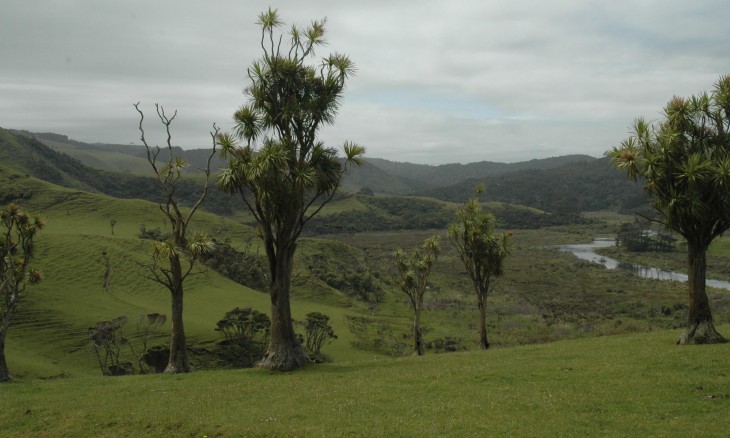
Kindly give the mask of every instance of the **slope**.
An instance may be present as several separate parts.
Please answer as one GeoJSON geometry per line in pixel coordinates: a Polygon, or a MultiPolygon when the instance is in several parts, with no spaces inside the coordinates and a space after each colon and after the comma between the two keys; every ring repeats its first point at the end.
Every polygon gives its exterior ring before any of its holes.
{"type": "MultiPolygon", "coordinates": [[[[146,158],[147,152],[143,145],[129,145],[98,143],[86,143],[71,139],[64,135],[52,133],[36,133],[20,130],[10,130],[14,134],[35,139],[54,150],[70,156],[78,160],[86,166],[99,170],[104,170],[113,172],[144,175],[149,173],[149,165],[146,158]]],[[[174,153],[186,159],[191,165],[186,170],[191,173],[198,173],[206,164],[210,149],[195,149],[185,150],[179,147],[173,147],[174,153]]],[[[214,169],[221,167],[226,163],[218,157],[214,157],[212,165],[214,169]]],[[[160,153],[159,160],[167,161],[167,150],[163,148],[160,153]]]]}
{"type": "MultiPolygon", "coordinates": [[[[160,202],[159,192],[148,163],[145,161],[148,176],[106,171],[90,167],[64,153],[57,151],[42,143],[28,133],[16,134],[0,128],[0,158],[5,166],[13,168],[20,172],[64,187],[105,194],[119,198],[132,199],[143,199],[155,202],[160,202]]],[[[220,214],[231,214],[243,205],[240,200],[218,191],[211,191],[204,209],[220,214]]],[[[182,181],[178,193],[182,201],[189,205],[195,201],[201,191],[204,180],[203,175],[195,174],[182,181]]],[[[194,160],[189,167],[194,168],[202,159],[201,151],[186,151],[194,160]]],[[[97,152],[96,159],[116,157],[119,152],[97,152]]],[[[52,135],[52,142],[57,142],[59,136],[52,134],[43,134],[47,137],[52,135]]],[[[142,169],[138,162],[134,162],[135,169],[142,169]]],[[[127,159],[131,159],[133,155],[123,154],[127,159]]],[[[164,152],[157,160],[164,160],[164,152]]],[[[105,161],[108,167],[115,166],[105,161]]],[[[73,144],[80,143],[68,140],[73,144]]],[[[135,151],[140,152],[139,147],[135,151]]]]}
{"type": "MultiPolygon", "coordinates": [[[[44,281],[32,288],[9,332],[7,349],[11,370],[19,378],[59,375],[72,376],[98,373],[93,356],[87,348],[86,334],[88,328],[97,322],[125,315],[133,322],[138,315],[152,312],[169,314],[169,299],[167,291],[145,277],[149,258],[150,242],[138,238],[140,224],[165,227],[156,204],[138,200],[125,200],[59,187],[0,166],[0,186],[6,199],[9,192],[31,194],[15,200],[21,202],[23,208],[43,215],[47,223],[46,229],[38,236],[34,264],[43,271],[44,281]],[[109,255],[112,271],[109,293],[102,287],[105,269],[102,253],[109,255]],[[111,218],[117,219],[112,234],[111,218]]],[[[210,269],[191,278],[186,295],[186,328],[192,348],[203,353],[197,365],[206,368],[205,351],[213,349],[221,337],[215,330],[215,323],[234,307],[252,307],[268,312],[268,295],[232,282],[210,269]]],[[[338,337],[331,357],[346,360],[365,355],[352,347],[344,313],[354,311],[358,307],[341,292],[302,272],[297,276],[318,287],[314,292],[311,287],[295,293],[294,316],[302,320],[307,312],[318,311],[330,315],[338,337]]],[[[227,238],[234,242],[251,233],[250,228],[224,218],[201,212],[192,226],[193,230],[202,229],[222,240],[227,238]]],[[[127,334],[132,334],[134,329],[131,323],[127,334]]],[[[166,344],[164,334],[158,341],[166,344]]]]}

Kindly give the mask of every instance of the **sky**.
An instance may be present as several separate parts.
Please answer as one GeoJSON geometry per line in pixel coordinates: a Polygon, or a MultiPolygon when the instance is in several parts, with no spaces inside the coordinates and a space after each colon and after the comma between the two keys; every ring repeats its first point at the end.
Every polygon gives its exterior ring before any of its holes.
{"type": "Polygon", "coordinates": [[[0,7],[0,127],[63,134],[83,142],[139,144],[138,115],[132,105],[138,101],[146,114],[145,125],[149,142],[163,145],[165,140],[153,116],[155,102],[178,115],[172,126],[174,144],[187,149],[210,147],[213,122],[226,131],[233,129],[232,113],[245,102],[246,70],[262,54],[257,16],[270,7],[277,9],[287,31],[290,25],[304,26],[326,16],[327,46],[317,49],[318,58],[336,52],[348,54],[358,72],[348,83],[336,123],[321,130],[321,137],[329,146],[340,147],[346,140],[365,145],[368,156],[415,163],[436,164],[483,161],[513,162],[572,154],[599,156],[626,138],[636,117],[659,121],[662,107],[674,96],[689,96],[710,90],[721,75],[730,74],[730,4],[725,0],[551,0],[347,1],[247,0],[174,1],[164,0],[1,0],[0,7]]]}

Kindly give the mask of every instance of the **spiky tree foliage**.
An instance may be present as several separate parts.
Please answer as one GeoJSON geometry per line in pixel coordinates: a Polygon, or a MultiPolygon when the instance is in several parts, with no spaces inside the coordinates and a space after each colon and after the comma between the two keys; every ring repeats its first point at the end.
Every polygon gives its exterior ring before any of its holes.
{"type": "Polygon", "coordinates": [[[632,135],[609,153],[614,165],[624,170],[632,180],[645,182],[644,188],[650,197],[652,206],[659,214],[659,218],[651,218],[686,238],[688,250],[688,277],[689,307],[687,327],[677,343],[682,344],[715,343],[726,341],[715,329],[706,290],[706,252],[711,242],[730,227],[730,76],[721,76],[711,94],[705,93],[687,98],[673,97],[664,108],[663,120],[652,124],[639,117],[634,124],[632,135]]]}
{"type": "Polygon", "coordinates": [[[477,196],[483,191],[483,187],[477,187],[475,195],[457,210],[457,221],[449,226],[448,235],[459,255],[473,284],[480,313],[480,347],[487,350],[490,345],[488,338],[486,323],[486,313],[487,299],[494,285],[493,280],[503,275],[505,258],[509,255],[510,233],[497,234],[494,230],[495,218],[491,214],[482,212],[477,196]]]}
{"type": "Polygon", "coordinates": [[[440,251],[437,236],[432,236],[424,241],[420,248],[416,248],[409,254],[399,248],[395,251],[394,256],[400,280],[399,287],[408,297],[414,313],[413,333],[414,337],[414,354],[421,356],[424,355],[424,346],[422,329],[420,321],[424,295],[426,291],[428,280],[440,251]]]}
{"type": "Polygon", "coordinates": [[[6,382],[11,380],[5,356],[5,339],[12,319],[26,293],[26,285],[38,283],[41,279],[41,274],[29,266],[33,257],[34,239],[38,231],[42,230],[45,224],[41,217],[32,217],[23,211],[16,204],[10,204],[0,212],[0,293],[2,297],[0,304],[0,382],[6,382]]]}
{"type": "Polygon", "coordinates": [[[195,203],[189,208],[183,208],[176,194],[179,182],[183,179],[183,170],[188,164],[183,158],[175,155],[172,146],[171,125],[177,115],[177,111],[169,118],[161,106],[155,105],[158,117],[165,128],[167,136],[166,145],[168,160],[162,163],[158,162],[158,156],[161,151],[159,146],[152,147],[148,145],[143,127],[144,115],[138,103],[134,105],[140,116],[139,128],[141,139],[147,150],[147,159],[155,174],[164,199],[158,206],[171,226],[171,237],[163,242],[155,242],[152,251],[152,264],[147,266],[151,274],[149,278],[165,286],[171,294],[172,307],[171,316],[171,341],[169,361],[164,373],[188,373],[193,370],[188,359],[183,319],[183,306],[184,282],[193,271],[197,258],[212,249],[213,242],[204,233],[195,233],[190,239],[188,229],[193,216],[208,195],[211,161],[216,153],[216,138],[219,129],[214,125],[211,134],[213,148],[207,160],[207,167],[201,170],[205,173],[205,183],[201,194],[195,203]]]}
{"type": "Polygon", "coordinates": [[[292,370],[305,363],[307,358],[294,333],[290,305],[291,272],[298,238],[307,222],[331,200],[339,186],[346,166],[351,163],[358,164],[365,148],[347,141],[344,146],[345,164],[340,161],[336,150],[326,146],[316,138],[320,128],[333,122],[340,104],[346,81],[354,72],[354,66],[347,56],[339,54],[330,55],[314,65],[307,63],[314,55],[315,48],[324,44],[325,21],[315,21],[305,29],[291,26],[288,48],[283,46],[284,35],[279,35],[278,30],[283,24],[276,11],[271,9],[260,15],[262,58],[254,62],[248,70],[249,84],[245,91],[249,101],[234,113],[236,125],[235,135],[219,135],[221,155],[229,160],[229,167],[221,174],[219,186],[230,193],[239,194],[257,221],[269,264],[269,290],[271,298],[271,331],[268,351],[258,366],[269,369],[292,370]]]}

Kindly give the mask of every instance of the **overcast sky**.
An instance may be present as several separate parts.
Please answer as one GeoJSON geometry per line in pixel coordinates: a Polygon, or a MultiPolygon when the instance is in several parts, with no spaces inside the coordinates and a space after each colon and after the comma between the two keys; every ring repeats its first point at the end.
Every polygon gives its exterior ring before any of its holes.
{"type": "MultiPolygon", "coordinates": [[[[350,139],[366,146],[368,156],[419,163],[491,161],[511,162],[577,153],[599,156],[626,137],[630,125],[637,116],[658,120],[662,106],[674,95],[686,96],[710,90],[719,76],[730,72],[730,4],[725,0],[540,1],[536,0],[362,1],[164,1],[135,0],[101,1],[1,0],[0,11],[0,127],[65,134],[83,142],[138,144],[137,115],[131,104],[138,101],[151,117],[156,101],[179,114],[173,129],[174,143],[185,148],[209,147],[212,122],[231,130],[233,111],[244,102],[247,68],[261,53],[256,16],[271,5],[287,24],[307,25],[312,19],[327,17],[328,46],[318,50],[320,56],[336,51],[347,53],[359,69],[346,88],[344,102],[335,124],[321,131],[325,141],[335,147],[350,139]]],[[[157,135],[152,140],[159,144],[165,140],[157,135]]],[[[150,134],[155,120],[148,118],[150,134]]]]}

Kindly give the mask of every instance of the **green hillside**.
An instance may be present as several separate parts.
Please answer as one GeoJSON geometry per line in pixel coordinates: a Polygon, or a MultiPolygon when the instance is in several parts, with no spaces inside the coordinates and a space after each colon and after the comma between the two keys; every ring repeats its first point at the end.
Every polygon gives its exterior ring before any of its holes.
{"type": "MultiPolygon", "coordinates": [[[[4,166],[15,169],[20,173],[29,175],[64,187],[93,192],[126,199],[142,199],[155,202],[161,201],[157,185],[148,163],[144,160],[147,169],[144,175],[138,175],[113,171],[100,170],[87,165],[65,153],[53,149],[28,133],[16,134],[0,128],[0,158],[4,166]]],[[[142,171],[143,166],[139,164],[140,157],[117,151],[112,144],[109,150],[95,148],[83,143],[67,140],[71,146],[79,144],[80,150],[92,150],[98,160],[104,159],[104,167],[113,168],[135,158],[132,164],[136,171],[142,171]],[[121,154],[126,158],[116,163],[105,160],[114,158],[121,154]]],[[[230,215],[243,207],[241,200],[212,189],[204,209],[219,214],[230,215]]],[[[203,174],[193,174],[181,182],[178,193],[183,203],[192,204],[202,189],[204,181],[203,174]]],[[[189,167],[194,168],[202,159],[199,151],[187,151],[193,160],[189,167]]],[[[60,143],[64,137],[53,134],[43,134],[44,141],[60,143]]],[[[124,152],[133,147],[136,154],[141,153],[140,147],[122,146],[117,148],[124,152]]]]}
{"type": "MultiPolygon", "coordinates": [[[[353,232],[372,232],[404,230],[446,229],[453,220],[456,210],[460,204],[427,197],[375,195],[352,195],[342,197],[323,209],[322,214],[312,219],[305,230],[306,236],[353,232]]],[[[483,209],[495,215],[499,227],[509,229],[534,229],[552,226],[588,223],[592,221],[575,213],[552,214],[534,208],[502,202],[484,202],[483,209]]]]}
{"type": "MultiPolygon", "coordinates": [[[[43,269],[44,281],[33,289],[20,311],[16,324],[11,328],[7,349],[16,377],[37,377],[63,373],[67,375],[92,374],[96,372],[93,356],[84,347],[87,328],[96,322],[124,315],[133,320],[139,315],[153,312],[169,314],[169,298],[166,291],[144,277],[150,243],[138,237],[140,225],[165,229],[157,205],[141,200],[122,200],[54,186],[0,166],[1,197],[9,197],[8,193],[33,193],[26,198],[15,199],[27,210],[41,213],[49,224],[37,240],[37,252],[34,264],[43,269]],[[104,291],[102,285],[105,266],[101,256],[104,251],[108,252],[112,264],[111,293],[104,291]],[[111,217],[117,219],[113,236],[111,232],[111,217]],[[30,366],[26,369],[14,363],[16,359],[30,366]]],[[[221,340],[214,323],[222,318],[225,312],[235,307],[252,307],[268,311],[268,296],[235,283],[209,270],[192,278],[186,298],[187,309],[195,309],[186,313],[186,325],[192,344],[199,348],[205,348],[221,340]]],[[[336,342],[344,347],[333,349],[333,357],[349,358],[365,355],[350,347],[344,320],[345,305],[351,310],[354,304],[348,299],[330,300],[329,295],[343,295],[315,279],[308,279],[309,283],[322,285],[318,294],[303,290],[299,296],[318,299],[316,303],[299,300],[295,310],[298,319],[312,311],[320,311],[333,316],[333,325],[342,336],[336,342]]],[[[201,212],[192,227],[206,230],[220,239],[228,238],[235,243],[251,232],[249,228],[223,218],[201,212]]]]}
{"type": "MultiPolygon", "coordinates": [[[[23,379],[61,374],[75,376],[99,373],[92,356],[84,347],[87,328],[96,322],[126,315],[132,322],[140,313],[169,313],[168,293],[144,277],[150,242],[138,238],[140,227],[166,229],[156,204],[138,200],[124,200],[52,185],[0,166],[0,199],[18,201],[25,209],[42,213],[48,225],[38,238],[37,266],[45,273],[45,281],[33,289],[9,335],[8,351],[12,370],[23,379]],[[103,290],[104,250],[112,263],[111,294],[103,290]],[[111,218],[117,219],[112,236],[111,218]]],[[[489,327],[494,347],[682,326],[686,293],[681,283],[661,284],[579,261],[569,254],[556,251],[551,245],[590,240],[593,236],[613,233],[618,226],[595,220],[591,223],[531,230],[513,229],[513,253],[489,303],[489,327]]],[[[411,248],[433,233],[444,235],[444,227],[424,222],[425,229],[397,229],[355,233],[330,229],[325,239],[303,239],[295,262],[293,306],[297,319],[314,310],[329,315],[339,338],[325,349],[335,362],[375,354],[397,356],[409,353],[410,312],[405,297],[398,291],[392,269],[392,254],[396,247],[411,248]]],[[[447,241],[443,239],[443,252],[432,278],[423,319],[430,352],[476,348],[475,323],[477,312],[471,287],[447,241]]],[[[216,322],[231,308],[251,306],[265,312],[268,308],[268,297],[211,271],[193,278],[187,297],[186,325],[199,369],[210,369],[210,353],[222,337],[214,331],[216,322]]],[[[331,205],[322,219],[379,210],[390,219],[403,221],[411,212],[426,211],[420,202],[434,210],[430,217],[451,220],[454,205],[434,200],[410,198],[404,204],[388,198],[346,197],[331,205]]],[[[193,226],[239,248],[252,234],[251,228],[229,219],[202,212],[193,226]]],[[[710,295],[717,322],[730,322],[730,308],[726,291],[714,291],[710,295]]],[[[723,279],[728,256],[719,253],[711,258],[709,277],[723,279]]]]}
{"type": "Polygon", "coordinates": [[[149,164],[144,157],[117,151],[110,148],[105,150],[79,147],[71,143],[48,139],[42,137],[38,139],[44,144],[54,150],[70,156],[76,159],[88,167],[100,170],[130,174],[145,175],[149,173],[149,164]]]}
{"type": "Polygon", "coordinates": [[[69,156],[55,152],[35,139],[23,136],[17,136],[4,129],[0,128],[0,161],[4,166],[13,168],[20,172],[32,175],[44,180],[67,187],[95,191],[93,183],[95,172],[89,173],[84,165],[69,156]]]}

